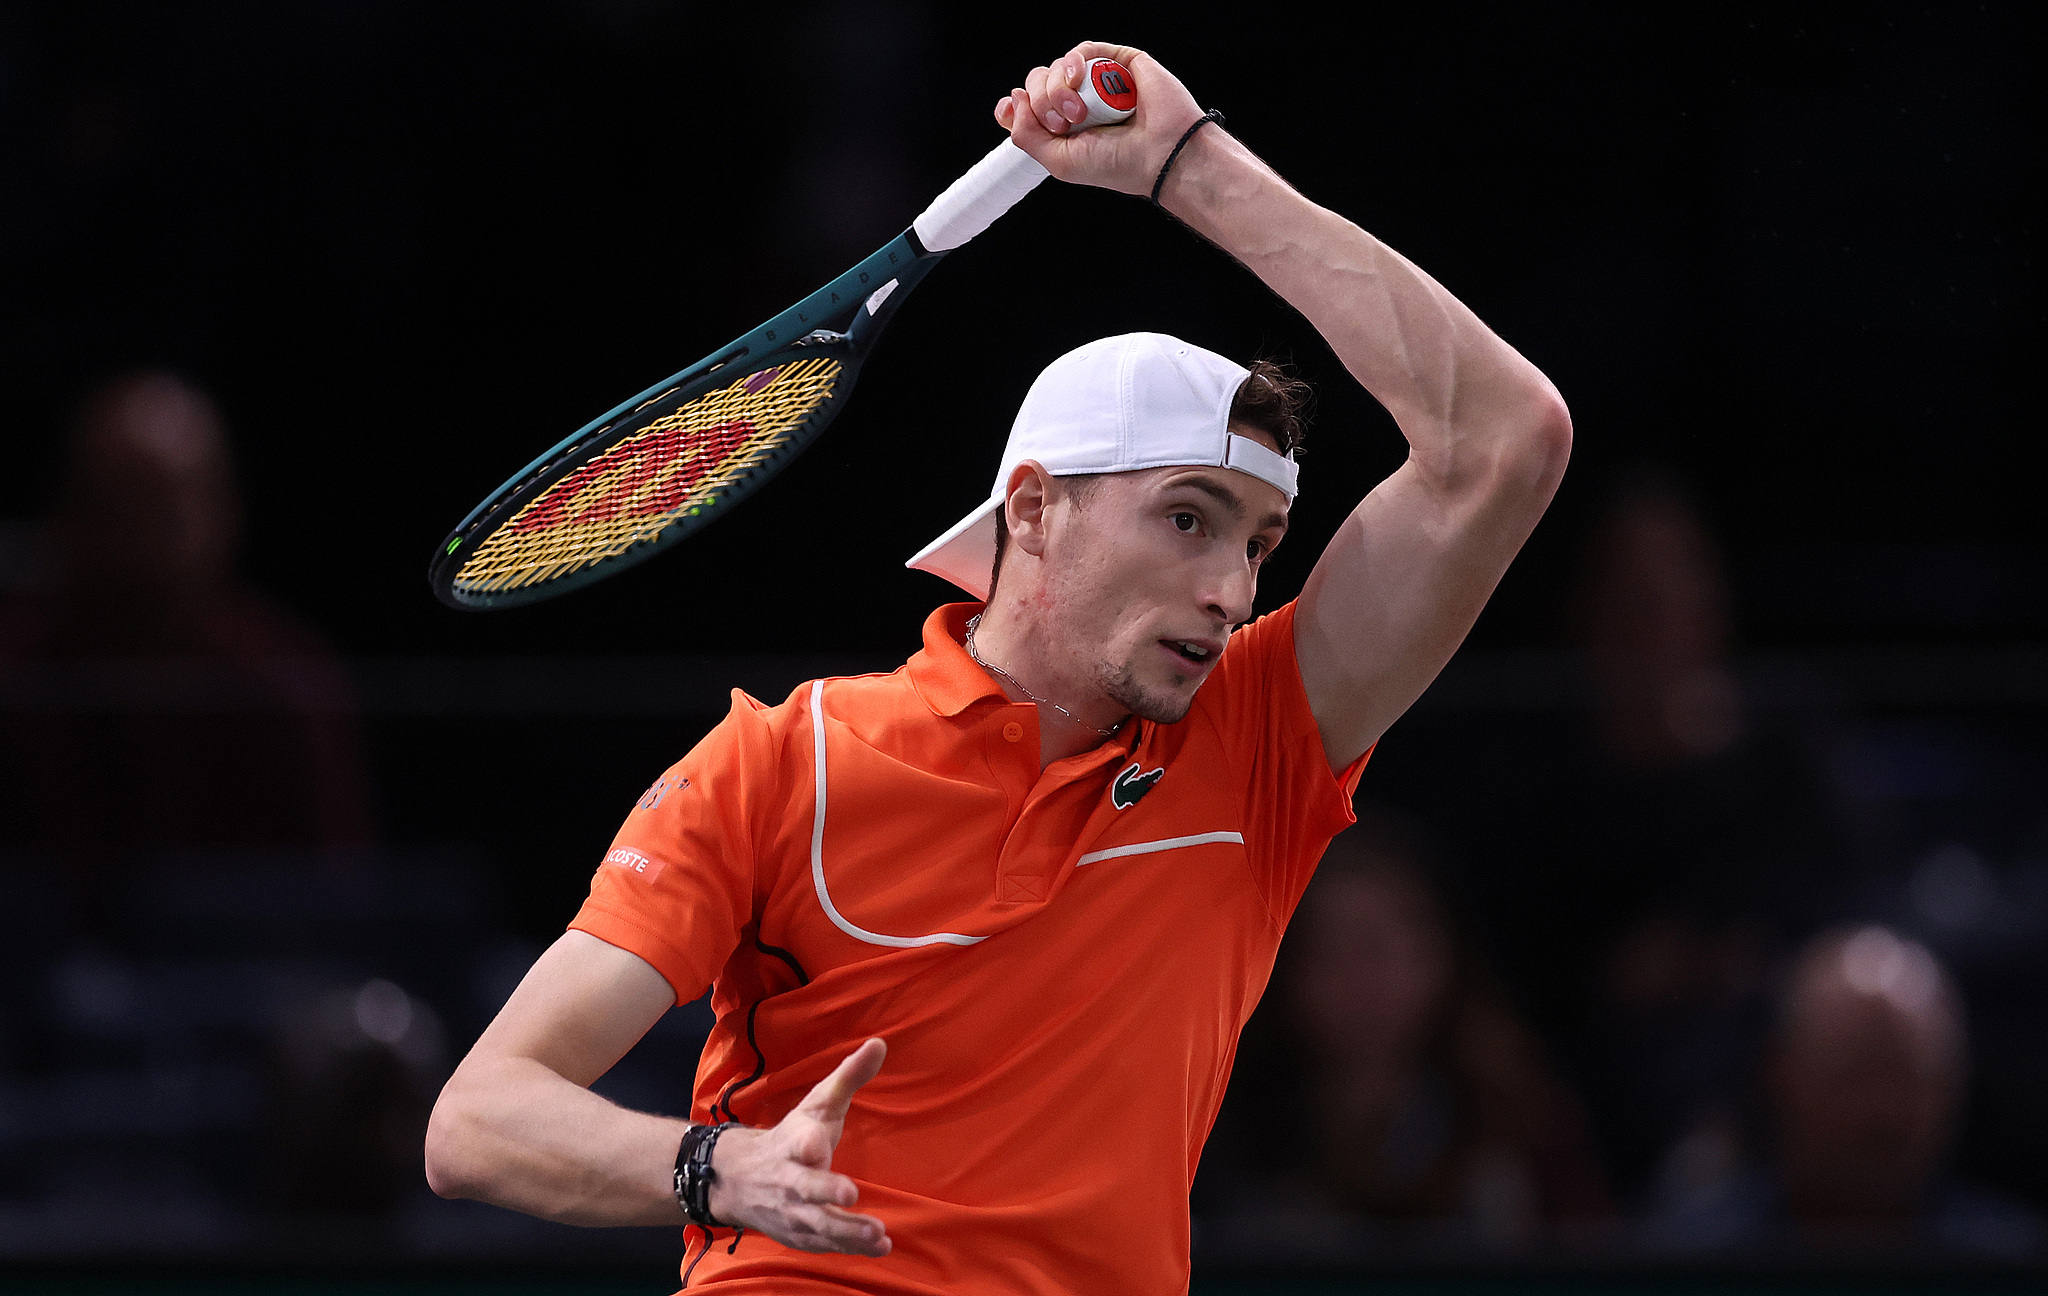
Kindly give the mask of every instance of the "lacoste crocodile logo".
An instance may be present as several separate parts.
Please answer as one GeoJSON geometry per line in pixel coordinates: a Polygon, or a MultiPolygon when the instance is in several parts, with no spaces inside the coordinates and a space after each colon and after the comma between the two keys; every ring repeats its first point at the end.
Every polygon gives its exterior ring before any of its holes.
{"type": "Polygon", "coordinates": [[[1118,810],[1130,808],[1150,792],[1163,776],[1165,769],[1161,767],[1142,773],[1140,763],[1134,762],[1118,774],[1111,787],[1111,801],[1118,810]]]}

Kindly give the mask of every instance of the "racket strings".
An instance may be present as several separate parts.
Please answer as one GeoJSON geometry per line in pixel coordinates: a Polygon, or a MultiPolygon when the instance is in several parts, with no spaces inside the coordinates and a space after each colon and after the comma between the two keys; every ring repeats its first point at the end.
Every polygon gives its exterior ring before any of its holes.
{"type": "Polygon", "coordinates": [[[801,428],[813,412],[831,397],[841,368],[837,360],[816,357],[749,373],[728,387],[698,396],[610,447],[525,504],[513,518],[488,536],[454,577],[454,587],[474,594],[512,590],[561,577],[655,539],[669,524],[713,506],[801,428]]]}

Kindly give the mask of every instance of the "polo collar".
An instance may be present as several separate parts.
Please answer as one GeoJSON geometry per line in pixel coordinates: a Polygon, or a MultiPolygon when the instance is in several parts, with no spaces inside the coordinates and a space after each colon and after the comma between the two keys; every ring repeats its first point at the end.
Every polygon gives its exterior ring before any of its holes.
{"type": "Polygon", "coordinates": [[[972,660],[964,648],[966,621],[985,607],[982,603],[967,602],[944,605],[932,611],[922,627],[923,647],[907,661],[907,672],[922,701],[938,716],[952,718],[978,702],[990,699],[1007,703],[1009,699],[990,674],[972,660]]]}
{"type": "MultiPolygon", "coordinates": [[[[980,665],[969,656],[964,647],[967,621],[986,607],[983,603],[969,602],[943,605],[930,613],[923,626],[923,648],[908,660],[905,670],[920,697],[937,716],[952,718],[984,699],[1012,705],[1012,700],[980,665]]],[[[1114,751],[1119,743],[1135,751],[1150,723],[1134,717],[1115,739],[1089,751],[1097,754],[1114,751]]]]}

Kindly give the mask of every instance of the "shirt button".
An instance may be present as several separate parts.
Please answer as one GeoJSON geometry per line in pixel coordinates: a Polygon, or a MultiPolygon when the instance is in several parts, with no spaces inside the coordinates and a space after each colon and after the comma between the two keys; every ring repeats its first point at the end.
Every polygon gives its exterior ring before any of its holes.
{"type": "Polygon", "coordinates": [[[1014,743],[1022,739],[1024,731],[1022,725],[1016,722],[1009,722],[1004,725],[1002,733],[1006,741],[1014,743]]]}

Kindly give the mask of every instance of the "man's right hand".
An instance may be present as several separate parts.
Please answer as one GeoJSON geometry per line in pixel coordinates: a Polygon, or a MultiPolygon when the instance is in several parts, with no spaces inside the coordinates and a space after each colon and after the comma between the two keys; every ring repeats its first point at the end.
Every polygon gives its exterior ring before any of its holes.
{"type": "MultiPolygon", "coordinates": [[[[425,1148],[429,1183],[441,1196],[474,1198],[560,1222],[589,1226],[674,1226],[683,1220],[673,1192],[673,1165],[685,1122],[619,1107],[588,1089],[677,1001],[664,975],[638,956],[574,929],[543,954],[451,1079],[434,1110],[425,1148]]],[[[881,1220],[847,1211],[859,1196],[854,1182],[829,1168],[852,1097],[880,1071],[887,1048],[879,1038],[865,1041],[772,1130],[727,1130],[714,1147],[709,1205],[715,1217],[803,1250],[888,1255],[892,1243],[881,1220]]]]}
{"type": "Polygon", "coordinates": [[[1174,75],[1140,49],[1092,41],[1079,44],[1050,65],[1033,69],[1010,95],[995,104],[996,123],[1011,133],[1012,141],[1062,181],[1107,188],[1135,196],[1148,196],[1163,164],[1182,134],[1203,114],[1190,93],[1174,75]],[[1136,112],[1126,123],[1109,128],[1076,132],[1087,111],[1078,94],[1089,59],[1114,58],[1132,74],[1138,94],[1136,112]]]}
{"type": "Polygon", "coordinates": [[[797,1250],[883,1256],[893,1245],[880,1219],[850,1212],[859,1195],[854,1181],[829,1169],[853,1095],[880,1071],[887,1049],[882,1039],[869,1039],[851,1054],[775,1127],[759,1130],[733,1129],[720,1136],[714,1149],[709,1204],[713,1216],[727,1224],[755,1230],[797,1250]]]}

